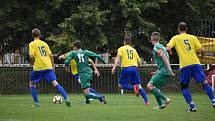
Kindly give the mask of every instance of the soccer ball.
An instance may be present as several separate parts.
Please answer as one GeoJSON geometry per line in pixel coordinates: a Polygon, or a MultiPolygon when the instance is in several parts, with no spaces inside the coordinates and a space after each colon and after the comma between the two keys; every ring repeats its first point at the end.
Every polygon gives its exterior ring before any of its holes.
{"type": "Polygon", "coordinates": [[[56,104],[61,104],[63,102],[63,98],[64,97],[60,96],[57,95],[53,97],[53,103],[56,104]]]}

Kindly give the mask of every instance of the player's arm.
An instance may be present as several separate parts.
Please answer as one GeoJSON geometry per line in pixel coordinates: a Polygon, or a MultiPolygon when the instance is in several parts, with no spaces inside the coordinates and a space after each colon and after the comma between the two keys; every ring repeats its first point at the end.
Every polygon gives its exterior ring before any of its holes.
{"type": "Polygon", "coordinates": [[[68,66],[70,65],[70,61],[75,57],[72,56],[74,56],[73,52],[68,53],[65,57],[65,62],[63,62],[67,65],[65,66],[68,66]]]}
{"type": "Polygon", "coordinates": [[[201,56],[200,57],[202,60],[204,58],[205,54],[205,49],[204,48],[200,48],[199,51],[201,56]]]}
{"type": "Polygon", "coordinates": [[[92,66],[94,70],[94,74],[98,77],[100,76],[100,73],[97,68],[94,62],[89,58],[89,62],[92,66]]]}
{"type": "Polygon", "coordinates": [[[65,54],[59,56],[58,59],[65,59],[67,55],[68,55],[72,52],[74,51],[69,51],[71,52],[68,52],[65,54]]]}
{"type": "Polygon", "coordinates": [[[48,45],[46,45],[47,52],[50,58],[52,65],[53,70],[55,70],[54,59],[51,51],[48,45]]]}
{"type": "Polygon", "coordinates": [[[157,51],[157,54],[161,57],[165,64],[167,68],[173,76],[175,75],[172,71],[172,69],[169,61],[166,56],[161,49],[157,51]]]}
{"type": "Polygon", "coordinates": [[[34,56],[30,55],[30,63],[33,67],[35,60],[34,56]]]}
{"type": "Polygon", "coordinates": [[[175,37],[172,37],[168,44],[166,45],[166,49],[170,56],[171,55],[172,55],[171,47],[172,49],[175,45],[175,37]]]}
{"type": "Polygon", "coordinates": [[[116,67],[117,67],[119,62],[121,58],[121,56],[122,54],[120,49],[118,49],[118,53],[114,61],[114,64],[112,70],[112,74],[116,73],[115,72],[116,67]]]}
{"type": "Polygon", "coordinates": [[[89,51],[85,51],[88,56],[92,57],[96,57],[97,59],[101,61],[105,64],[106,62],[101,56],[93,52],[89,51]]]}
{"type": "Polygon", "coordinates": [[[195,46],[195,51],[198,52],[200,52],[200,58],[203,59],[205,55],[205,50],[200,43],[197,37],[194,37],[194,46],[195,44],[194,48],[195,46]]]}
{"type": "Polygon", "coordinates": [[[141,65],[141,58],[140,58],[138,53],[136,51],[135,54],[136,52],[137,61],[139,68],[141,65]]]}
{"type": "Polygon", "coordinates": [[[35,51],[32,45],[30,43],[29,46],[29,50],[30,64],[33,65],[34,65],[35,60],[34,55],[35,57],[35,51]]]}

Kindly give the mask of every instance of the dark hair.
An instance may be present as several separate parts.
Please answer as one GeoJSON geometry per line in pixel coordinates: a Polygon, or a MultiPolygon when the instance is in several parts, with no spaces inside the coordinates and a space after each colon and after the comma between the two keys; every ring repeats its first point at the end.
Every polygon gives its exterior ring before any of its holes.
{"type": "Polygon", "coordinates": [[[129,36],[124,38],[124,42],[126,45],[130,45],[131,43],[131,37],[129,36]]]}
{"type": "Polygon", "coordinates": [[[76,40],[73,44],[73,46],[79,49],[82,48],[81,42],[77,40],[77,42],[76,40]]]}
{"type": "Polygon", "coordinates": [[[184,22],[180,22],[178,25],[178,29],[181,31],[186,31],[187,32],[188,31],[188,27],[186,23],[184,22]]]}
{"type": "Polygon", "coordinates": [[[40,37],[41,33],[39,29],[38,28],[34,28],[32,31],[32,37],[36,38],[34,37],[40,37]]]}
{"type": "Polygon", "coordinates": [[[153,32],[151,35],[151,37],[154,37],[152,38],[158,41],[160,41],[160,33],[158,32],[153,32]]]}

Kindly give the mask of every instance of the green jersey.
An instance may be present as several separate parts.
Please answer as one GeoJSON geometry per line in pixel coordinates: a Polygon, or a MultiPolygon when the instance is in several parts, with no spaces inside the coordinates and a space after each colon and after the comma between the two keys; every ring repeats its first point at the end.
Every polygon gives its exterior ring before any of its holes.
{"type": "Polygon", "coordinates": [[[166,74],[170,74],[169,71],[166,66],[161,56],[160,55],[161,52],[165,55],[168,60],[169,60],[169,56],[167,51],[166,50],[166,49],[163,45],[158,43],[159,44],[154,45],[153,52],[153,56],[155,63],[156,64],[157,64],[159,70],[165,70],[163,71],[168,73],[166,74]]]}
{"type": "Polygon", "coordinates": [[[102,61],[104,64],[105,62],[105,60],[99,55],[93,52],[89,51],[86,51],[80,50],[78,51],[72,51],[67,54],[66,53],[66,57],[65,64],[68,65],[69,65],[71,60],[74,59],[77,65],[78,72],[81,73],[92,73],[92,70],[88,62],[90,61],[88,61],[90,57],[95,57],[102,61]]]}

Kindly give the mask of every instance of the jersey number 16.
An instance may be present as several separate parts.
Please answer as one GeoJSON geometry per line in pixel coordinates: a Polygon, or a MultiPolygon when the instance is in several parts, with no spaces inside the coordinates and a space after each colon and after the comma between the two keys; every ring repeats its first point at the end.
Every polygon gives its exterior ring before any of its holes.
{"type": "Polygon", "coordinates": [[[40,46],[38,47],[40,52],[41,56],[47,56],[47,54],[44,46],[40,46]]]}

